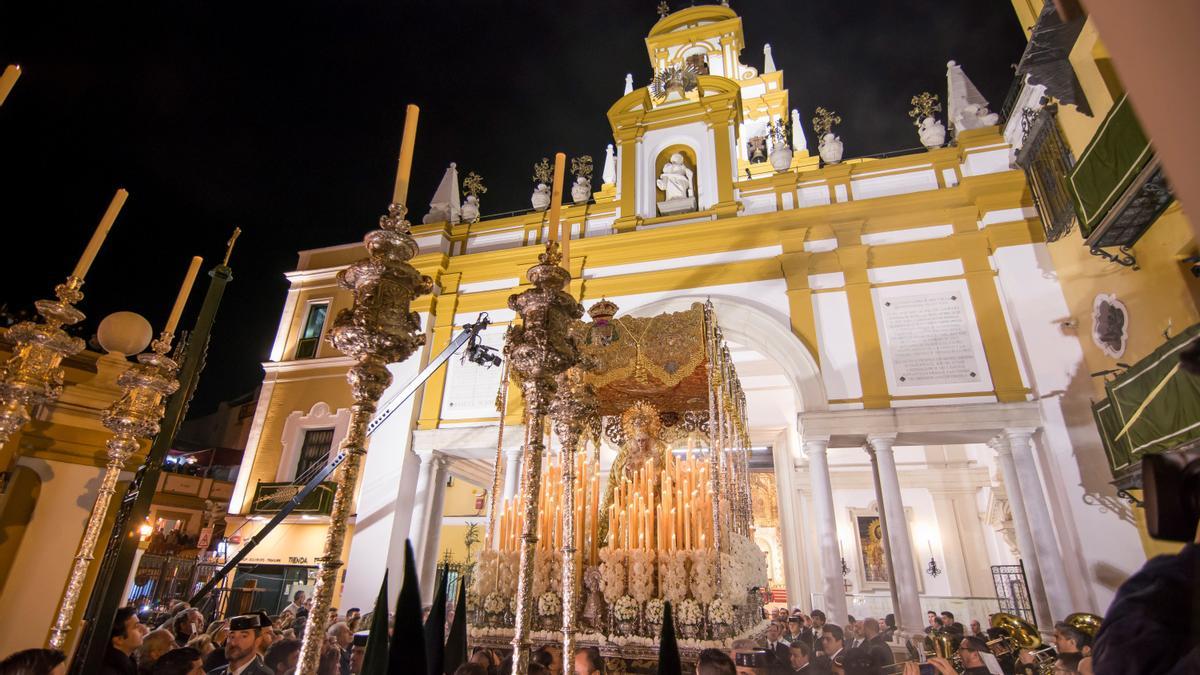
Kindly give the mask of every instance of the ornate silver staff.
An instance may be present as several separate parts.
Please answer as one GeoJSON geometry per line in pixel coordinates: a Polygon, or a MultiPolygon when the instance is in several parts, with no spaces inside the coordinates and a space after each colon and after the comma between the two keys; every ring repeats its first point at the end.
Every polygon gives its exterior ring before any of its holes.
{"type": "Polygon", "coordinates": [[[338,313],[326,338],[333,347],[358,361],[346,374],[354,400],[348,432],[338,449],[347,456],[335,475],[336,490],[313,595],[313,604],[305,628],[297,672],[306,675],[316,674],[342,555],[346,531],[365,447],[367,425],[374,414],[380,398],[393,379],[386,364],[404,361],[426,342],[418,313],[409,310],[413,299],[432,291],[432,280],[408,263],[420,250],[410,233],[410,224],[405,218],[407,189],[418,114],[418,106],[408,105],[395,190],[387,214],[380,218],[380,229],[370,231],[363,240],[369,256],[350,265],[336,276],[341,287],[353,292],[353,306],[338,313]]]}
{"type": "Polygon", "coordinates": [[[124,189],[118,189],[75,268],[66,281],[55,288],[56,300],[39,300],[34,304],[42,319],[41,324],[26,320],[9,328],[7,335],[15,343],[12,355],[0,372],[0,448],[30,420],[30,411],[34,406],[47,404],[57,399],[63,390],[64,371],[61,365],[62,360],[83,350],[86,344],[82,339],[70,336],[61,327],[81,322],[86,316],[75,307],[83,298],[82,288],[86,274],[128,196],[124,189]]]}
{"type": "Polygon", "coordinates": [[[557,384],[557,395],[550,405],[550,414],[562,445],[562,516],[563,520],[562,601],[563,663],[564,675],[573,675],[573,658],[575,642],[578,577],[576,561],[576,519],[574,487],[575,483],[575,457],[579,442],[590,420],[596,415],[597,403],[593,387],[584,380],[585,365],[581,364],[560,375],[557,384]]]}
{"type": "Polygon", "coordinates": [[[179,364],[165,355],[170,351],[174,338],[174,331],[202,262],[202,257],[193,257],[168,322],[157,340],[152,343],[152,351],[137,356],[138,361],[117,378],[123,394],[102,414],[101,423],[113,433],[106,443],[108,462],[78,550],[73,562],[48,643],[52,649],[62,649],[71,626],[75,611],[119,476],[127,460],[138,448],[140,440],[150,438],[159,432],[159,424],[165,412],[165,399],[180,388],[175,376],[179,364]]]}
{"type": "Polygon", "coordinates": [[[538,518],[537,497],[540,486],[544,427],[550,403],[557,388],[556,378],[579,362],[579,349],[573,337],[569,335],[569,322],[582,317],[583,309],[564,288],[570,280],[570,272],[559,264],[563,260],[559,252],[561,195],[566,155],[557,152],[549,222],[549,238],[545,252],[539,255],[539,263],[528,270],[527,277],[533,287],[509,297],[507,305],[521,317],[521,325],[511,325],[506,334],[505,354],[520,384],[526,408],[522,506],[524,518],[520,556],[513,644],[513,675],[523,675],[528,671],[529,653],[529,625],[533,602],[531,597],[538,518]]]}

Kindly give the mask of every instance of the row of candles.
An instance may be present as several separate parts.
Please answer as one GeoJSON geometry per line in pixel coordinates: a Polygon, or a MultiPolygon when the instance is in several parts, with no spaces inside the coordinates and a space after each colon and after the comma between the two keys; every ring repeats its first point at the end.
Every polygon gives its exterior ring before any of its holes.
{"type": "Polygon", "coordinates": [[[634,471],[632,477],[624,477],[618,482],[613,501],[609,508],[609,522],[608,545],[614,549],[670,552],[708,548],[714,541],[712,528],[715,499],[712,491],[707,457],[694,456],[691,439],[683,458],[667,452],[660,467],[650,460],[634,471]]]}
{"type": "MultiPolygon", "coordinates": [[[[581,560],[590,565],[598,564],[599,506],[602,499],[599,464],[593,453],[582,450],[575,454],[574,490],[575,504],[575,546],[581,560]]],[[[550,454],[544,469],[538,497],[538,537],[537,550],[543,552],[561,550],[563,543],[563,522],[562,513],[563,493],[563,475],[562,454],[550,454]]],[[[520,550],[520,535],[523,530],[524,518],[520,511],[520,498],[518,494],[503,503],[499,516],[499,550],[513,553],[520,550]]]]}
{"type": "MultiPolygon", "coordinates": [[[[600,507],[605,495],[601,490],[600,467],[594,453],[579,451],[575,458],[575,546],[584,564],[594,565],[599,563],[598,549],[602,546],[620,550],[673,551],[709,548],[714,541],[712,515],[717,501],[713,496],[707,456],[694,455],[690,441],[686,453],[681,458],[667,452],[658,464],[650,460],[615,482],[611,502],[607,507],[608,532],[604,542],[600,541],[600,507]]],[[[561,454],[551,454],[546,463],[538,497],[538,552],[559,551],[563,545],[563,468],[561,454]]],[[[523,520],[517,497],[503,502],[499,514],[497,550],[507,552],[519,551],[523,520]]]]}

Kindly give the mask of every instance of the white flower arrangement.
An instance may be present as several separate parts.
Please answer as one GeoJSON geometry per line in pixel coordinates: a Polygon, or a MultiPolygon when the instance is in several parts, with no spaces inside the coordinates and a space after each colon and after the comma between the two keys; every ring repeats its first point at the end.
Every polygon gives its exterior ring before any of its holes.
{"type": "Polygon", "coordinates": [[[718,598],[708,606],[709,618],[710,622],[714,624],[721,624],[730,625],[734,623],[735,615],[733,607],[723,599],[718,598]]]}
{"type": "Polygon", "coordinates": [[[506,598],[498,592],[494,592],[485,597],[484,603],[484,611],[490,614],[500,614],[506,610],[508,603],[506,598]]]}
{"type": "Polygon", "coordinates": [[[509,596],[515,596],[517,590],[519,563],[519,552],[507,552],[500,555],[500,571],[497,577],[497,585],[496,592],[509,596]]]}
{"type": "Polygon", "coordinates": [[[679,624],[685,626],[695,626],[700,624],[703,620],[703,612],[699,603],[695,599],[689,598],[679,603],[677,615],[679,624]]]}
{"type": "Polygon", "coordinates": [[[610,549],[601,549],[599,552],[602,562],[600,566],[601,582],[600,589],[606,602],[611,605],[625,594],[625,582],[624,555],[621,551],[610,549]]]}
{"type": "Polygon", "coordinates": [[[686,566],[688,556],[687,552],[678,551],[676,552],[661,552],[659,558],[659,585],[663,598],[677,605],[688,595],[688,578],[686,566]]]}
{"type": "Polygon", "coordinates": [[[615,601],[613,613],[616,620],[622,622],[630,622],[636,620],[639,608],[639,604],[631,595],[623,595],[615,601]]]}
{"type": "Polygon", "coordinates": [[[736,605],[743,603],[747,590],[757,587],[765,587],[767,583],[766,562],[765,553],[748,538],[741,534],[733,533],[729,538],[730,552],[720,556],[721,596],[731,604],[736,605]]]}
{"type": "Polygon", "coordinates": [[[537,615],[544,617],[549,617],[558,615],[562,609],[562,600],[559,594],[551,589],[539,596],[537,603],[537,615]]]}
{"type": "Polygon", "coordinates": [[[649,551],[633,550],[628,555],[628,593],[640,603],[646,602],[652,596],[654,589],[653,577],[654,565],[654,553],[649,551]]]}
{"type": "Polygon", "coordinates": [[[645,618],[650,624],[659,625],[663,622],[664,614],[664,600],[657,598],[653,598],[646,602],[644,612],[645,618]]]}
{"type": "Polygon", "coordinates": [[[691,595],[700,603],[707,604],[714,599],[719,589],[718,584],[715,552],[705,549],[692,551],[691,595]]]}
{"type": "Polygon", "coordinates": [[[480,597],[485,597],[497,591],[498,571],[498,552],[490,549],[485,549],[480,552],[473,577],[473,595],[480,597]]]}

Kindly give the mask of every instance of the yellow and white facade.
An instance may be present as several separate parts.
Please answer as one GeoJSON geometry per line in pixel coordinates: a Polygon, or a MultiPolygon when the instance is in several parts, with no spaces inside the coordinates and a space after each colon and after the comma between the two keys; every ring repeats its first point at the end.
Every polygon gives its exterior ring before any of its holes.
{"type": "MultiPolygon", "coordinates": [[[[1059,255],[1046,247],[1024,174],[1011,165],[1011,147],[998,126],[961,133],[953,146],[884,159],[853,159],[827,166],[798,146],[787,171],[749,160],[748,140],[790,110],[782,71],[744,66],[742,21],[727,7],[701,5],[660,19],[645,42],[653,69],[704,61],[696,89],[661,100],[636,87],[607,111],[617,151],[616,183],[602,185],[588,205],[564,205],[563,217],[570,227],[570,291],[586,306],[607,297],[625,314],[649,316],[711,299],[747,392],[753,441],[771,452],[778,497],[778,526],[767,542],[792,605],[826,608],[834,620],[891,613],[891,590],[864,572],[857,517],[887,512],[902,627],[921,629],[925,609],[951,609],[957,616],[984,619],[997,605],[989,566],[1024,561],[1040,621],[1106,608],[1118,583],[1146,559],[1137,528],[1106,505],[1116,501],[1096,430],[1075,415],[1091,393],[1076,383],[1089,364],[1085,345],[1059,322],[1075,302],[1065,279],[1054,277],[1059,255]],[[676,152],[693,171],[697,210],[662,217],[656,179],[676,152]],[[935,577],[923,573],[930,557],[947,572],[935,577]]],[[[489,491],[497,457],[501,457],[503,496],[515,492],[522,409],[515,387],[503,420],[494,405],[501,373],[453,360],[372,436],[365,465],[338,607],[369,606],[385,568],[399,578],[405,538],[412,538],[427,585],[445,541],[462,537],[443,526],[448,476],[489,491]]],[[[332,448],[344,432],[351,400],[344,378],[351,361],[322,341],[326,320],[352,301],[334,282],[337,272],[365,253],[360,243],[302,251],[291,283],[231,507],[234,518],[252,518],[256,484],[292,480],[309,430],[333,429],[332,448]]],[[[421,248],[413,263],[436,281],[435,292],[414,302],[429,336],[423,352],[392,368],[396,391],[482,311],[494,321],[484,340],[496,347],[513,315],[505,300],[519,291],[547,236],[545,213],[531,213],[472,223],[419,225],[412,231],[421,248]]],[[[283,564],[315,564],[325,526],[321,516],[307,516],[282,525],[261,554],[283,564]]]]}

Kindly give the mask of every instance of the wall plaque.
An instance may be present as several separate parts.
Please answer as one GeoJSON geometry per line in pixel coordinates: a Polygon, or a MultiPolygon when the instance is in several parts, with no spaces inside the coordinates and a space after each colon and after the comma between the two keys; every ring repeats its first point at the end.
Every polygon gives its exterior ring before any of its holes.
{"type": "Polygon", "coordinates": [[[961,290],[939,290],[930,292],[880,295],[879,312],[882,319],[881,329],[891,361],[895,384],[900,387],[981,383],[981,375],[972,328],[973,316],[961,290]]]}

